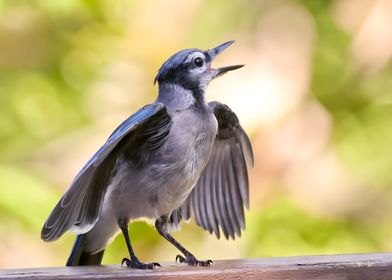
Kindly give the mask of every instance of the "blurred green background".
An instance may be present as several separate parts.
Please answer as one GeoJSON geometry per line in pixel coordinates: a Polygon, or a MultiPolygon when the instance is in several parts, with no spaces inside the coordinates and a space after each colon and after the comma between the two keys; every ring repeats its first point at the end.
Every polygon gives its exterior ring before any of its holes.
{"type": "MultiPolygon", "coordinates": [[[[200,258],[220,259],[293,255],[392,251],[392,233],[392,148],[392,2],[388,0],[276,0],[192,1],[32,0],[1,0],[0,5],[0,268],[64,265],[74,238],[71,232],[55,243],[43,243],[40,239],[40,229],[48,215],[77,172],[119,123],[138,108],[155,100],[157,89],[152,83],[157,69],[174,52],[187,47],[210,48],[231,39],[238,41],[220,57],[215,65],[246,64],[245,68],[229,74],[210,84],[208,100],[218,99],[232,107],[251,137],[255,154],[255,167],[251,172],[251,209],[247,214],[247,228],[241,239],[234,241],[217,240],[191,223],[183,225],[182,231],[173,235],[200,258]]],[[[145,261],[173,261],[177,251],[160,237],[151,226],[143,222],[136,222],[130,229],[136,252],[145,261]]],[[[128,253],[120,235],[106,252],[103,263],[118,263],[128,253]]]]}

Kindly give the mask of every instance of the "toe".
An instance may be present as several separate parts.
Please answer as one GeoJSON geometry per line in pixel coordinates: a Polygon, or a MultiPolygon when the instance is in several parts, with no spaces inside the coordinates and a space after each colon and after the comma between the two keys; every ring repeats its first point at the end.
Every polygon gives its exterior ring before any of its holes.
{"type": "Polygon", "coordinates": [[[154,262],[151,263],[143,264],[145,267],[145,269],[154,269],[156,267],[160,267],[162,266],[158,263],[154,262]]]}
{"type": "Polygon", "coordinates": [[[160,264],[155,262],[149,263],[143,263],[137,260],[138,261],[127,259],[129,258],[124,258],[121,263],[123,266],[125,262],[126,267],[130,268],[141,269],[154,269],[154,267],[161,267],[161,265],[160,264]]]}
{"type": "Polygon", "coordinates": [[[181,263],[187,263],[188,265],[195,266],[200,266],[209,267],[213,262],[212,260],[200,261],[193,256],[194,255],[190,255],[192,254],[188,255],[184,258],[183,256],[179,255],[176,256],[176,261],[180,262],[181,263]]]}

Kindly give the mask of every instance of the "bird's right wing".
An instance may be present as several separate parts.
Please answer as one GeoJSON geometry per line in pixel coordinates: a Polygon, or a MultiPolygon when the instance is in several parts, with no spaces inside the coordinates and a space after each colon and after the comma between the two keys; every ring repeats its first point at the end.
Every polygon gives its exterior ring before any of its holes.
{"type": "Polygon", "coordinates": [[[126,147],[132,151],[132,155],[136,156],[140,146],[152,150],[158,148],[163,142],[170,131],[171,123],[171,118],[168,114],[165,106],[160,103],[155,103],[144,107],[124,121],[110,136],[105,144],[98,150],[77,175],[69,188],[55,207],[43,226],[41,233],[41,238],[46,241],[52,241],[57,239],[68,230],[71,229],[78,233],[82,233],[86,232],[93,227],[98,218],[111,173],[116,159],[116,155],[126,147]]]}

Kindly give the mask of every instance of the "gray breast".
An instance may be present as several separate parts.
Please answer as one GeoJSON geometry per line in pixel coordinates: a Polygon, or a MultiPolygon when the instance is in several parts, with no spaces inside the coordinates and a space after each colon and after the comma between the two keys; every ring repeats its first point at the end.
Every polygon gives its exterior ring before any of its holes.
{"type": "Polygon", "coordinates": [[[217,122],[212,112],[208,111],[201,114],[200,112],[191,110],[183,110],[172,115],[173,124],[166,141],[155,153],[154,161],[147,164],[141,168],[134,169],[130,166],[126,166],[121,174],[114,182],[113,190],[108,194],[110,203],[117,211],[117,216],[129,217],[131,219],[135,219],[143,217],[152,218],[156,218],[163,215],[169,214],[174,210],[179,208],[186,199],[192,190],[209,159],[217,131],[217,122]]]}
{"type": "Polygon", "coordinates": [[[213,114],[209,111],[201,113],[202,112],[191,110],[187,110],[173,115],[173,125],[166,144],[164,148],[164,164],[158,163],[161,167],[155,168],[154,180],[159,186],[156,193],[152,195],[151,199],[155,204],[158,215],[168,214],[179,207],[186,199],[192,190],[209,159],[211,153],[217,130],[217,122],[213,114]]]}

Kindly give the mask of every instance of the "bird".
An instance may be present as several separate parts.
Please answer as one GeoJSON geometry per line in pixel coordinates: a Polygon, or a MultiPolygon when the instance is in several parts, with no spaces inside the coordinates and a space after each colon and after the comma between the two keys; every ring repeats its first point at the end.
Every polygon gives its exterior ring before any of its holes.
{"type": "Polygon", "coordinates": [[[213,262],[209,260],[199,260],[173,237],[169,232],[179,228],[182,220],[194,219],[197,225],[220,238],[222,233],[226,239],[239,237],[245,228],[244,210],[249,208],[249,189],[248,168],[253,166],[253,155],[251,141],[241,126],[237,116],[228,106],[216,101],[206,102],[206,90],[210,81],[230,71],[238,69],[245,65],[235,65],[212,69],[211,62],[235,41],[229,41],[214,48],[205,50],[194,48],[181,50],[173,55],[159,68],[153,84],[158,83],[158,95],[154,102],[143,107],[120,124],[78,173],[45,222],[41,232],[41,238],[47,242],[56,240],[69,230],[77,235],[66,266],[100,265],[106,248],[121,231],[123,235],[130,256],[122,259],[121,266],[139,269],[152,269],[161,265],[157,262],[145,263],[139,260],[132,246],[128,229],[130,222],[140,219],[155,220],[155,227],[160,235],[172,244],[183,254],[176,255],[176,261],[194,266],[210,266],[213,262]]]}

